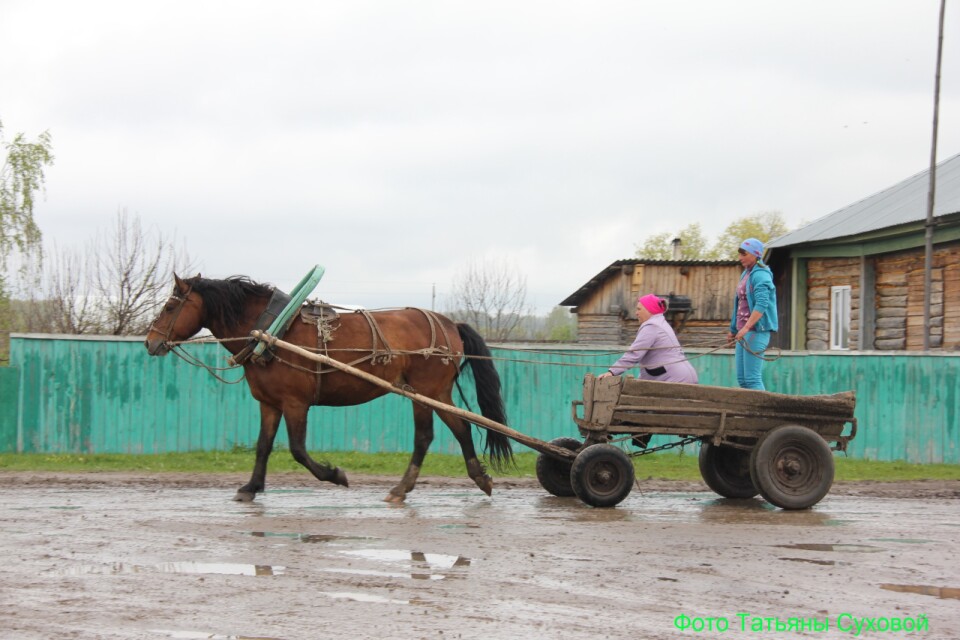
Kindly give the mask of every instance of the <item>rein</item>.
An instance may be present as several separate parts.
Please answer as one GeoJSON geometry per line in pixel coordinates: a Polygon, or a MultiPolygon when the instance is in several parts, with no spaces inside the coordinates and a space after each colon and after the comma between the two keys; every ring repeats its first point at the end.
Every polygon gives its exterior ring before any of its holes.
{"type": "Polygon", "coordinates": [[[187,341],[171,346],[171,352],[188,364],[206,369],[215,379],[226,384],[237,384],[241,382],[245,379],[245,373],[238,379],[233,381],[227,380],[217,373],[219,371],[226,371],[238,368],[242,365],[235,365],[224,367],[214,367],[203,362],[198,358],[188,353],[181,345],[189,341],[187,341]]]}

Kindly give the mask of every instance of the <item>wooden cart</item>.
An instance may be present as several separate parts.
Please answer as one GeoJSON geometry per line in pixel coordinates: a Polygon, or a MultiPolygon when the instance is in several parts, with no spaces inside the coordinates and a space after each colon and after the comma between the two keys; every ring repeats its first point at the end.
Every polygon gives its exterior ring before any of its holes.
{"type": "Polygon", "coordinates": [[[584,378],[583,400],[573,401],[573,417],[584,440],[559,438],[549,443],[578,453],[573,461],[542,452],[537,461],[537,477],[546,491],[559,496],[575,495],[592,506],[607,507],[620,503],[629,493],[634,482],[633,457],[701,441],[699,465],[704,481],[714,491],[727,498],[751,498],[759,494],[774,505],[786,509],[805,509],[819,502],[831,488],[834,472],[832,449],[843,451],[856,434],[855,395],[850,391],[829,395],[797,396],[733,388],[646,381],[627,377],[597,378],[590,374],[584,378]],[[652,435],[676,436],[679,440],[654,448],[647,446],[652,435]],[[628,455],[620,444],[637,448],[628,455]],[[848,422],[852,426],[848,435],[843,434],[848,422]]]}

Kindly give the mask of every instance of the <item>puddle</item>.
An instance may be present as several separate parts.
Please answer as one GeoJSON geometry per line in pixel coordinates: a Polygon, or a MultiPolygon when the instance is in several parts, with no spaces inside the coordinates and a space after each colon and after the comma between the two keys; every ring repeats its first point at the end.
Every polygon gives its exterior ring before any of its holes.
{"type": "Polygon", "coordinates": [[[376,595],[354,592],[319,592],[322,594],[334,599],[345,600],[368,603],[389,604],[410,604],[409,600],[392,599],[376,595]]]}
{"type": "Polygon", "coordinates": [[[364,549],[358,550],[341,551],[343,555],[372,561],[382,564],[399,566],[403,571],[382,570],[374,569],[332,568],[322,569],[326,572],[378,577],[411,579],[416,580],[441,580],[451,577],[461,577],[459,573],[450,570],[471,566],[472,561],[465,557],[405,550],[389,549],[364,549]]]}
{"type": "Polygon", "coordinates": [[[821,560],[804,558],[788,557],[781,557],[780,560],[813,564],[823,566],[838,566],[849,565],[852,563],[827,560],[821,560]]]}
{"type": "Polygon", "coordinates": [[[908,544],[928,544],[933,543],[936,541],[924,539],[911,539],[889,538],[872,538],[873,541],[886,542],[908,544]]]}
{"type": "Polygon", "coordinates": [[[150,630],[151,633],[161,634],[167,637],[177,640],[198,640],[202,639],[207,640],[280,640],[282,639],[262,636],[212,634],[203,632],[179,631],[157,630],[150,630]]]}
{"type": "Polygon", "coordinates": [[[359,550],[344,551],[344,555],[351,555],[377,561],[415,565],[427,568],[439,568],[446,569],[454,567],[471,566],[470,559],[460,556],[417,552],[415,551],[388,549],[367,549],[359,550]]]}
{"type": "Polygon", "coordinates": [[[327,573],[333,573],[362,576],[398,579],[427,580],[444,580],[447,576],[443,574],[421,573],[407,573],[357,569],[339,568],[327,568],[321,570],[327,573]]]}
{"type": "Polygon", "coordinates": [[[82,565],[51,570],[51,573],[64,576],[103,575],[154,573],[187,574],[193,575],[205,574],[263,576],[283,575],[287,567],[280,566],[219,563],[171,562],[151,565],[133,565],[125,563],[117,563],[102,565],[82,565]]]}
{"type": "Polygon", "coordinates": [[[905,593],[913,593],[922,595],[931,596],[941,599],[960,599],[960,588],[939,587],[916,585],[880,584],[881,588],[886,590],[905,593]]]}
{"type": "Polygon", "coordinates": [[[335,543],[343,541],[374,540],[378,538],[359,536],[343,536],[328,534],[312,534],[257,531],[252,531],[248,532],[241,532],[255,537],[288,539],[303,543],[335,543]]]}
{"type": "Polygon", "coordinates": [[[881,547],[866,545],[844,544],[826,544],[805,543],[786,545],[774,545],[781,548],[828,552],[861,552],[870,553],[884,551],[881,547]]]}

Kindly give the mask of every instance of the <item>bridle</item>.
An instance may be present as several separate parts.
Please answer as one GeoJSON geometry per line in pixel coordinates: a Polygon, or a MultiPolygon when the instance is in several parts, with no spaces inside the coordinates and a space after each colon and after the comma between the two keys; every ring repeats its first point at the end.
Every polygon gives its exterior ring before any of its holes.
{"type": "Polygon", "coordinates": [[[178,304],[176,308],[172,313],[171,318],[165,331],[161,331],[157,326],[155,321],[150,328],[150,332],[157,332],[163,339],[163,344],[166,345],[169,341],[178,318],[184,307],[193,287],[192,282],[188,287],[187,291],[182,295],[177,292],[173,293],[167,301],[176,300],[178,304]]]}

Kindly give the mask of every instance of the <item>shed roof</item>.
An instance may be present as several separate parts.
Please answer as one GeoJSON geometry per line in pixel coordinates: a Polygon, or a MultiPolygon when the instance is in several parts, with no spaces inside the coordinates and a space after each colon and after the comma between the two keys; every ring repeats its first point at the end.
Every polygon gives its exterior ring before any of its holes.
{"type": "Polygon", "coordinates": [[[641,264],[655,266],[727,266],[740,264],[734,260],[653,260],[638,258],[631,259],[620,259],[607,266],[559,304],[559,306],[579,306],[593,290],[609,278],[620,273],[622,267],[641,264]]]}
{"type": "MultiPolygon", "coordinates": [[[[880,192],[831,213],[795,231],[786,234],[768,243],[767,248],[777,248],[852,236],[909,223],[925,220],[928,200],[929,168],[880,192]]],[[[934,217],[960,212],[960,153],[937,164],[934,217]]]]}

